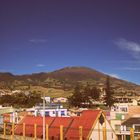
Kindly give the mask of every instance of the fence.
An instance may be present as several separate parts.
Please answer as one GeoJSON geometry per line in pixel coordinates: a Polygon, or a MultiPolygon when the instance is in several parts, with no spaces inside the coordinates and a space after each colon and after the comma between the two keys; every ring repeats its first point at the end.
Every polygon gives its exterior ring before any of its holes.
{"type": "MultiPolygon", "coordinates": [[[[1,124],[0,127],[1,138],[0,139],[4,139],[17,140],[29,140],[33,139],[36,140],[40,140],[44,137],[43,136],[42,132],[43,126],[35,124],[33,125],[26,125],[25,123],[21,124],[17,124],[5,123],[3,124],[1,124]]],[[[47,124],[45,127],[45,140],[66,140],[70,139],[77,140],[86,140],[86,137],[84,137],[84,134],[90,131],[92,130],[85,129],[84,130],[82,126],[79,126],[79,128],[68,128],[61,125],[62,126],[56,127],[49,127],[47,124]],[[68,129],[72,129],[70,130],[73,135],[72,135],[69,137],[67,137],[67,131],[68,129]],[[76,135],[77,134],[79,135],[76,135]]],[[[102,136],[102,138],[100,137],[99,139],[99,137],[95,140],[109,140],[111,139],[107,139],[107,133],[111,130],[107,130],[104,126],[103,129],[95,129],[92,131],[96,131],[98,135],[100,132],[102,136]]],[[[130,138],[128,139],[132,140],[135,140],[134,131],[134,130],[132,127],[129,132],[130,138]]],[[[122,136],[121,140],[127,140],[126,136],[124,134],[123,137],[122,136]]],[[[118,136],[117,138],[116,136],[115,140],[119,140],[118,136]]],[[[137,140],[139,140],[138,138],[137,140]]]]}

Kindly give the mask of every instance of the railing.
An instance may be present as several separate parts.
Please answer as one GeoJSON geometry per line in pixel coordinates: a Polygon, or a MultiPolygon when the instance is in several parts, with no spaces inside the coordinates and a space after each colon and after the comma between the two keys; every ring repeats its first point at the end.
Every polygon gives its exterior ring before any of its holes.
{"type": "MultiPolygon", "coordinates": [[[[42,130],[42,126],[40,125],[35,124],[33,125],[26,125],[25,123],[21,124],[17,124],[5,123],[0,125],[0,132],[1,136],[0,140],[1,138],[5,139],[4,138],[12,140],[28,140],[32,139],[37,140],[41,140],[43,137],[42,130]]],[[[84,137],[84,133],[90,132],[92,129],[83,129],[82,125],[81,127],[80,125],[79,128],[70,128],[62,126],[62,125],[58,127],[49,127],[47,124],[46,126],[45,133],[46,136],[45,140],[66,140],[70,139],[77,140],[84,140],[88,139],[84,137]],[[70,137],[67,137],[67,132],[69,128],[72,134],[73,133],[74,134],[70,137]],[[55,134],[54,135],[52,134],[53,130],[55,134]],[[74,135],[77,134],[79,135],[74,135]]],[[[97,135],[101,134],[100,139],[99,137],[95,140],[111,140],[107,138],[107,136],[108,132],[112,132],[111,130],[107,130],[104,126],[103,129],[94,129],[92,130],[98,133],[97,134],[97,135]]],[[[130,140],[135,140],[134,137],[134,130],[132,127],[129,132],[130,138],[130,140]]],[[[126,136],[124,134],[123,137],[121,140],[126,140],[126,136]]],[[[113,138],[113,140],[119,140],[117,136],[116,138],[113,138]]]]}

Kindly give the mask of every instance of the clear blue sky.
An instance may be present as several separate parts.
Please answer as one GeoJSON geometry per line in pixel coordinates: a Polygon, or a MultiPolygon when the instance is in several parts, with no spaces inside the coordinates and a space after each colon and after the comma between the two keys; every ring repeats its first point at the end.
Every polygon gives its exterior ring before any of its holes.
{"type": "Polygon", "coordinates": [[[16,74],[29,74],[43,71],[46,72],[51,71],[68,66],[84,66],[92,68],[111,75],[117,76],[123,79],[140,84],[140,80],[139,76],[140,70],[140,0],[129,0],[125,1],[119,0],[108,0],[104,1],[98,0],[29,0],[0,0],[0,72],[10,72],[16,74]]]}

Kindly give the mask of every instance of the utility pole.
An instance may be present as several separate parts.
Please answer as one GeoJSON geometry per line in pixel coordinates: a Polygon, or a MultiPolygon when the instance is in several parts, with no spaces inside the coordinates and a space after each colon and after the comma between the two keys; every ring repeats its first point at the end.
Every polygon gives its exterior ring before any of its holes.
{"type": "Polygon", "coordinates": [[[45,140],[45,92],[43,95],[43,140],[45,140]]]}

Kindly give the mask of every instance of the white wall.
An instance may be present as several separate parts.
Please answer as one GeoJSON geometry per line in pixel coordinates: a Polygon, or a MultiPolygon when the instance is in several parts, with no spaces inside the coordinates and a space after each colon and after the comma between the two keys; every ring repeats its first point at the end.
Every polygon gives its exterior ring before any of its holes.
{"type": "Polygon", "coordinates": [[[106,134],[107,138],[105,139],[110,140],[116,140],[116,136],[114,132],[109,124],[110,123],[106,120],[105,122],[102,126],[100,123],[98,127],[98,120],[91,135],[89,139],[89,140],[103,140],[103,130],[102,132],[103,128],[104,126],[105,128],[105,124],[106,122],[106,129],[107,133],[106,134]],[[100,139],[99,138],[100,136],[100,139]]]}
{"type": "MultiPolygon", "coordinates": [[[[45,112],[49,112],[49,116],[53,117],[58,116],[61,117],[62,115],[61,116],[61,111],[64,111],[64,115],[62,116],[67,116],[67,109],[46,109],[45,112]],[[58,112],[57,116],[56,114],[56,112],[58,112]]],[[[39,110],[39,112],[41,115],[42,117],[43,115],[43,110],[39,110]]]]}

